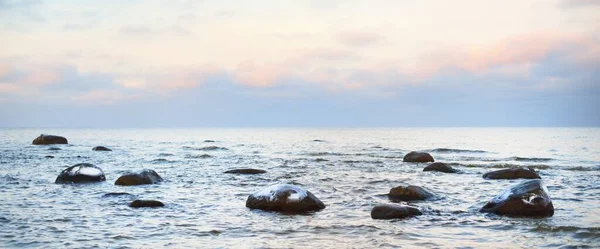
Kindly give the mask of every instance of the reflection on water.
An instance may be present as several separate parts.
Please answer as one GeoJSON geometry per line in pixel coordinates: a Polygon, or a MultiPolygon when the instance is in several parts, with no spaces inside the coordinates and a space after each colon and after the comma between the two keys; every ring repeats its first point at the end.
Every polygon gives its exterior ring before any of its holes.
{"type": "Polygon", "coordinates": [[[600,244],[600,186],[600,144],[600,129],[547,129],[487,128],[401,129],[165,129],[128,130],[80,129],[47,130],[31,129],[0,129],[0,196],[4,197],[0,205],[0,247],[127,247],[134,248],[157,247],[275,247],[279,248],[352,247],[468,247],[479,248],[587,246],[596,247],[600,244]],[[484,180],[480,175],[493,169],[528,166],[539,171],[548,188],[556,209],[554,217],[539,219],[510,218],[477,212],[485,202],[519,180],[484,180]],[[328,206],[322,211],[304,215],[290,215],[246,209],[246,196],[275,182],[301,185],[312,192],[328,206]],[[384,194],[391,188],[403,184],[424,186],[440,197],[432,200],[407,202],[422,209],[424,215],[405,220],[371,220],[370,209],[377,204],[390,202],[384,194]],[[52,183],[63,168],[82,162],[92,163],[102,168],[106,175],[107,182],[82,185],[60,185],[52,183]],[[463,174],[448,174],[421,171],[427,164],[403,163],[402,156],[412,150],[429,151],[437,161],[450,163],[463,174]],[[161,184],[130,187],[115,186],[114,182],[121,174],[145,168],[154,169],[166,180],[161,184]],[[30,141],[41,133],[56,134],[69,138],[70,145],[32,146],[30,141]],[[160,200],[168,206],[156,209],[132,209],[126,205],[135,198],[160,200]],[[222,172],[236,168],[254,168],[268,170],[265,175],[230,175],[222,172]],[[97,152],[90,149],[98,144],[110,147],[113,152],[97,152]]]}

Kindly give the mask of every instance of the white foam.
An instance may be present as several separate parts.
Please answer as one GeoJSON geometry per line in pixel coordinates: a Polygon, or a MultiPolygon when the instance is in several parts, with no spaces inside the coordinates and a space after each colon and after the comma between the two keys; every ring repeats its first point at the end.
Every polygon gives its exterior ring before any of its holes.
{"type": "Polygon", "coordinates": [[[97,176],[102,175],[102,171],[96,168],[90,167],[80,167],[80,169],[76,172],[81,175],[97,176]]]}
{"type": "Polygon", "coordinates": [[[298,186],[287,184],[276,184],[265,188],[258,191],[252,194],[255,198],[260,199],[267,199],[270,201],[278,201],[277,193],[288,191],[293,192],[287,197],[287,202],[299,202],[303,200],[303,199],[307,197],[307,191],[304,189],[298,186]]]}

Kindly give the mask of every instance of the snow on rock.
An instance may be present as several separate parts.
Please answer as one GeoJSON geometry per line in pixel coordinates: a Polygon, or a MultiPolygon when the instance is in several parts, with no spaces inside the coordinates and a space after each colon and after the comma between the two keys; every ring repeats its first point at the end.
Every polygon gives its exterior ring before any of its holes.
{"type": "Polygon", "coordinates": [[[96,182],[105,181],[105,176],[102,170],[98,167],[94,165],[87,163],[81,163],[67,168],[62,171],[56,179],[54,183],[81,183],[96,182]]]}
{"type": "Polygon", "coordinates": [[[303,212],[319,210],[325,208],[325,205],[315,196],[310,192],[299,186],[287,184],[276,184],[257,191],[249,196],[246,203],[246,207],[254,209],[258,209],[274,211],[293,212],[303,212]]]}

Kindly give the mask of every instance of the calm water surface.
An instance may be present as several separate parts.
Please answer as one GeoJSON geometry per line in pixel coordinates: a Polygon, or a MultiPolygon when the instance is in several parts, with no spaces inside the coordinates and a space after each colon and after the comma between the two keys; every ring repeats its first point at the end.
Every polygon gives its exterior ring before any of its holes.
{"type": "Polygon", "coordinates": [[[0,244],[2,248],[40,247],[53,248],[147,248],[151,247],[198,248],[310,248],[421,247],[464,248],[599,247],[600,241],[600,128],[382,128],[378,129],[36,129],[0,129],[0,244]],[[489,170],[529,165],[539,171],[548,188],[555,207],[555,216],[543,219],[511,218],[479,213],[478,209],[501,191],[522,180],[485,180],[480,176],[489,170]],[[303,215],[290,215],[246,209],[245,202],[248,195],[273,183],[290,183],[305,186],[328,206],[320,212],[303,215]],[[390,202],[382,194],[401,184],[421,185],[442,197],[433,201],[409,202],[424,211],[424,215],[406,220],[371,220],[370,211],[374,205],[390,202]],[[82,162],[95,164],[105,171],[107,182],[78,185],[53,184],[61,169],[82,162]],[[412,150],[428,150],[437,161],[451,163],[464,174],[448,174],[421,171],[428,164],[402,163],[402,156],[412,150]],[[115,186],[114,182],[121,174],[154,168],[166,181],[160,184],[128,187],[115,186]],[[61,135],[69,139],[69,145],[35,146],[30,142],[41,133],[61,135]],[[166,204],[166,208],[148,209],[132,209],[126,205],[135,198],[160,200],[166,204]],[[263,168],[269,173],[260,175],[232,175],[221,173],[231,168],[263,168]],[[128,192],[136,197],[101,197],[108,192],[128,192]],[[90,149],[98,144],[112,148],[113,152],[97,152],[90,149]],[[62,150],[48,150],[55,146],[62,150]]]}

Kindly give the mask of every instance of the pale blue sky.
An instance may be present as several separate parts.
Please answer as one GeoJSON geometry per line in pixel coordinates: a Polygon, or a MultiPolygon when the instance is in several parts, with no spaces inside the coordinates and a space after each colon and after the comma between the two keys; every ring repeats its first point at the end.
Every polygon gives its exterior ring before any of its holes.
{"type": "Polygon", "coordinates": [[[0,0],[0,127],[180,127],[205,126],[600,126],[600,0],[417,1],[349,0],[229,1],[12,1],[0,0]]]}

